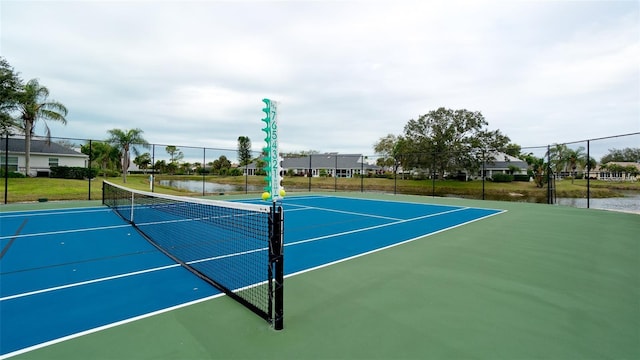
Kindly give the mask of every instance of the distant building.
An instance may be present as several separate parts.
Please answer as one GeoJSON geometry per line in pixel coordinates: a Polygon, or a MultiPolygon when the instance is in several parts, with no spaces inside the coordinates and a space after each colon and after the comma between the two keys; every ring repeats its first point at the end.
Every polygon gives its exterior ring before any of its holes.
{"type": "MultiPolygon", "coordinates": [[[[31,139],[30,164],[30,176],[49,176],[50,168],[55,166],[86,167],[89,157],[85,154],[53,142],[48,142],[44,140],[31,139]]],[[[5,164],[5,160],[8,154],[8,170],[11,172],[19,172],[25,174],[26,170],[25,141],[23,138],[9,138],[8,145],[5,137],[0,140],[0,165],[4,170],[5,164]],[[4,151],[8,148],[8,152],[4,151]]]]}
{"type": "MultiPolygon", "coordinates": [[[[369,164],[365,162],[362,154],[348,154],[327,153],[323,154],[314,154],[309,156],[291,157],[284,157],[282,163],[282,171],[286,174],[291,174],[295,176],[316,177],[323,176],[349,178],[360,176],[361,173],[365,175],[382,171],[379,166],[369,164]]],[[[256,164],[255,162],[247,166],[246,171],[248,175],[256,175],[256,164]]]]}
{"type": "MultiPolygon", "coordinates": [[[[502,152],[493,152],[488,155],[488,159],[484,162],[484,176],[487,178],[491,178],[495,173],[506,174],[527,174],[528,164],[522,160],[502,152]]],[[[478,172],[478,177],[482,178],[482,165],[478,172]]]]}
{"type": "Polygon", "coordinates": [[[638,175],[623,171],[612,171],[610,164],[618,168],[636,168],[635,173],[640,175],[640,163],[632,162],[617,162],[613,161],[608,163],[597,166],[589,171],[588,176],[592,179],[602,180],[609,181],[638,181],[638,175]]]}

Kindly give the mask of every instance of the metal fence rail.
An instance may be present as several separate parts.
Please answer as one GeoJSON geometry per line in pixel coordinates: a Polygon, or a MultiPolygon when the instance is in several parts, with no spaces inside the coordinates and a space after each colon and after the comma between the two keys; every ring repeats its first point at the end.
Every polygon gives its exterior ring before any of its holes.
{"type": "MultiPolygon", "coordinates": [[[[638,187],[623,185],[637,183],[640,178],[640,158],[627,164],[618,161],[602,162],[611,152],[638,149],[640,144],[640,132],[524,148],[519,159],[491,149],[478,149],[471,154],[464,154],[465,164],[452,166],[453,171],[443,166],[443,155],[436,153],[405,153],[380,155],[326,153],[283,158],[284,184],[287,191],[343,191],[380,192],[438,196],[453,196],[476,199],[535,202],[576,206],[589,208],[596,198],[602,197],[602,183],[620,183],[620,193],[634,197],[638,187]],[[517,186],[499,182],[504,175],[512,176],[517,186]],[[559,187],[566,196],[559,197],[559,187]]],[[[146,177],[151,191],[158,191],[157,186],[165,181],[189,181],[189,194],[206,196],[224,193],[262,193],[263,177],[260,152],[252,152],[253,163],[239,165],[238,150],[164,144],[132,144],[139,154],[148,154],[128,169],[128,174],[141,174],[146,177]],[[235,180],[221,188],[213,186],[222,178],[235,180]]],[[[118,154],[105,154],[105,141],[88,139],[58,138],[45,139],[36,137],[32,139],[31,175],[50,176],[53,168],[63,166],[80,167],[94,171],[97,177],[88,176],[71,184],[86,189],[86,200],[95,199],[99,186],[94,185],[96,179],[119,176],[121,166],[118,154]]],[[[4,177],[4,204],[12,201],[10,173],[25,170],[23,137],[6,137],[0,140],[2,173],[4,177]]],[[[35,189],[35,198],[45,198],[46,191],[41,194],[35,189]]]]}

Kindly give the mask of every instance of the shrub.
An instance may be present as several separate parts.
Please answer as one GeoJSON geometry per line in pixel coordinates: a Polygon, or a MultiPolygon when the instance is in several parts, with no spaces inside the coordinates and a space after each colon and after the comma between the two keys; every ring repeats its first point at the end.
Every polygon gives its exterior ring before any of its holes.
{"type": "MultiPolygon", "coordinates": [[[[27,177],[23,174],[18,172],[9,171],[7,176],[5,177],[11,178],[23,178],[27,177]]],[[[0,177],[4,178],[5,176],[5,173],[4,168],[1,168],[0,171],[0,177]]]]}
{"type": "Polygon", "coordinates": [[[54,178],[75,179],[83,179],[92,178],[96,177],[98,171],[94,168],[75,167],[61,166],[55,166],[50,168],[50,177],[54,178]]]}
{"type": "Polygon", "coordinates": [[[511,182],[514,180],[514,176],[509,174],[508,174],[497,173],[492,175],[492,180],[495,182],[511,182]]]}
{"type": "Polygon", "coordinates": [[[513,181],[525,182],[529,182],[530,178],[530,175],[524,174],[517,174],[513,175],[513,181]]]}

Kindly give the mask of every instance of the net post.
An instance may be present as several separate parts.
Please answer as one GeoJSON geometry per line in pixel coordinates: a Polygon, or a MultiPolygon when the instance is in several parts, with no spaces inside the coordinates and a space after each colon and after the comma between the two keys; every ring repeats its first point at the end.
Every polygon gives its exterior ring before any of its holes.
{"type": "Polygon", "coordinates": [[[273,268],[274,288],[272,292],[273,296],[273,326],[275,330],[283,330],[284,315],[284,257],[283,252],[284,248],[283,239],[283,214],[282,207],[278,206],[274,203],[271,213],[272,217],[272,228],[269,248],[271,249],[270,256],[270,267],[273,268]]]}
{"type": "Polygon", "coordinates": [[[129,220],[132,224],[134,221],[134,203],[135,195],[132,191],[131,196],[130,214],[130,216],[129,220]]]}

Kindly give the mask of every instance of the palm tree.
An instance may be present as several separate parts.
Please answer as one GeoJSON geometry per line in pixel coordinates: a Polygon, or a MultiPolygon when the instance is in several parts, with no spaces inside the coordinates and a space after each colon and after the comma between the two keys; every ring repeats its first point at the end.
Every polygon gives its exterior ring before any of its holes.
{"type": "Polygon", "coordinates": [[[581,146],[576,149],[568,149],[565,153],[565,160],[568,165],[572,175],[571,183],[573,184],[574,180],[577,175],[576,170],[578,166],[583,167],[587,162],[587,158],[584,152],[584,147],[581,146]]]}
{"type": "Polygon", "coordinates": [[[81,152],[90,156],[91,161],[96,164],[99,164],[100,168],[106,177],[107,170],[114,170],[118,169],[118,164],[120,157],[120,153],[118,149],[105,142],[99,142],[95,141],[90,144],[88,143],[81,147],[81,152]]]}
{"type": "Polygon", "coordinates": [[[148,152],[147,152],[137,156],[136,157],[133,161],[133,163],[137,165],[146,175],[146,168],[147,170],[152,161],[151,156],[148,152]]]}
{"type": "Polygon", "coordinates": [[[65,125],[67,121],[65,117],[68,113],[67,109],[62,103],[55,101],[47,101],[49,94],[49,90],[45,87],[40,85],[37,79],[32,79],[26,83],[20,95],[19,104],[20,118],[22,122],[21,126],[25,136],[25,156],[26,160],[25,167],[25,173],[29,177],[30,169],[30,162],[31,140],[34,133],[34,124],[40,119],[44,121],[47,140],[50,140],[51,134],[50,130],[45,120],[51,120],[60,122],[65,125]]]}
{"type": "Polygon", "coordinates": [[[558,176],[558,174],[561,174],[566,167],[566,161],[567,157],[566,154],[569,150],[566,144],[554,144],[549,150],[546,155],[548,156],[550,166],[552,167],[554,172],[554,176],[558,176]]]}
{"type": "Polygon", "coordinates": [[[22,82],[17,72],[13,69],[5,58],[0,57],[0,133],[3,135],[10,135],[16,127],[15,119],[10,115],[18,108],[20,92],[22,88],[22,82]]]}
{"type": "Polygon", "coordinates": [[[126,177],[130,163],[130,151],[133,151],[136,156],[138,156],[139,152],[136,146],[141,146],[145,148],[149,148],[149,144],[142,136],[143,131],[139,128],[128,130],[112,129],[107,132],[111,135],[106,141],[119,149],[121,154],[121,159],[123,182],[126,183],[126,177]]]}

